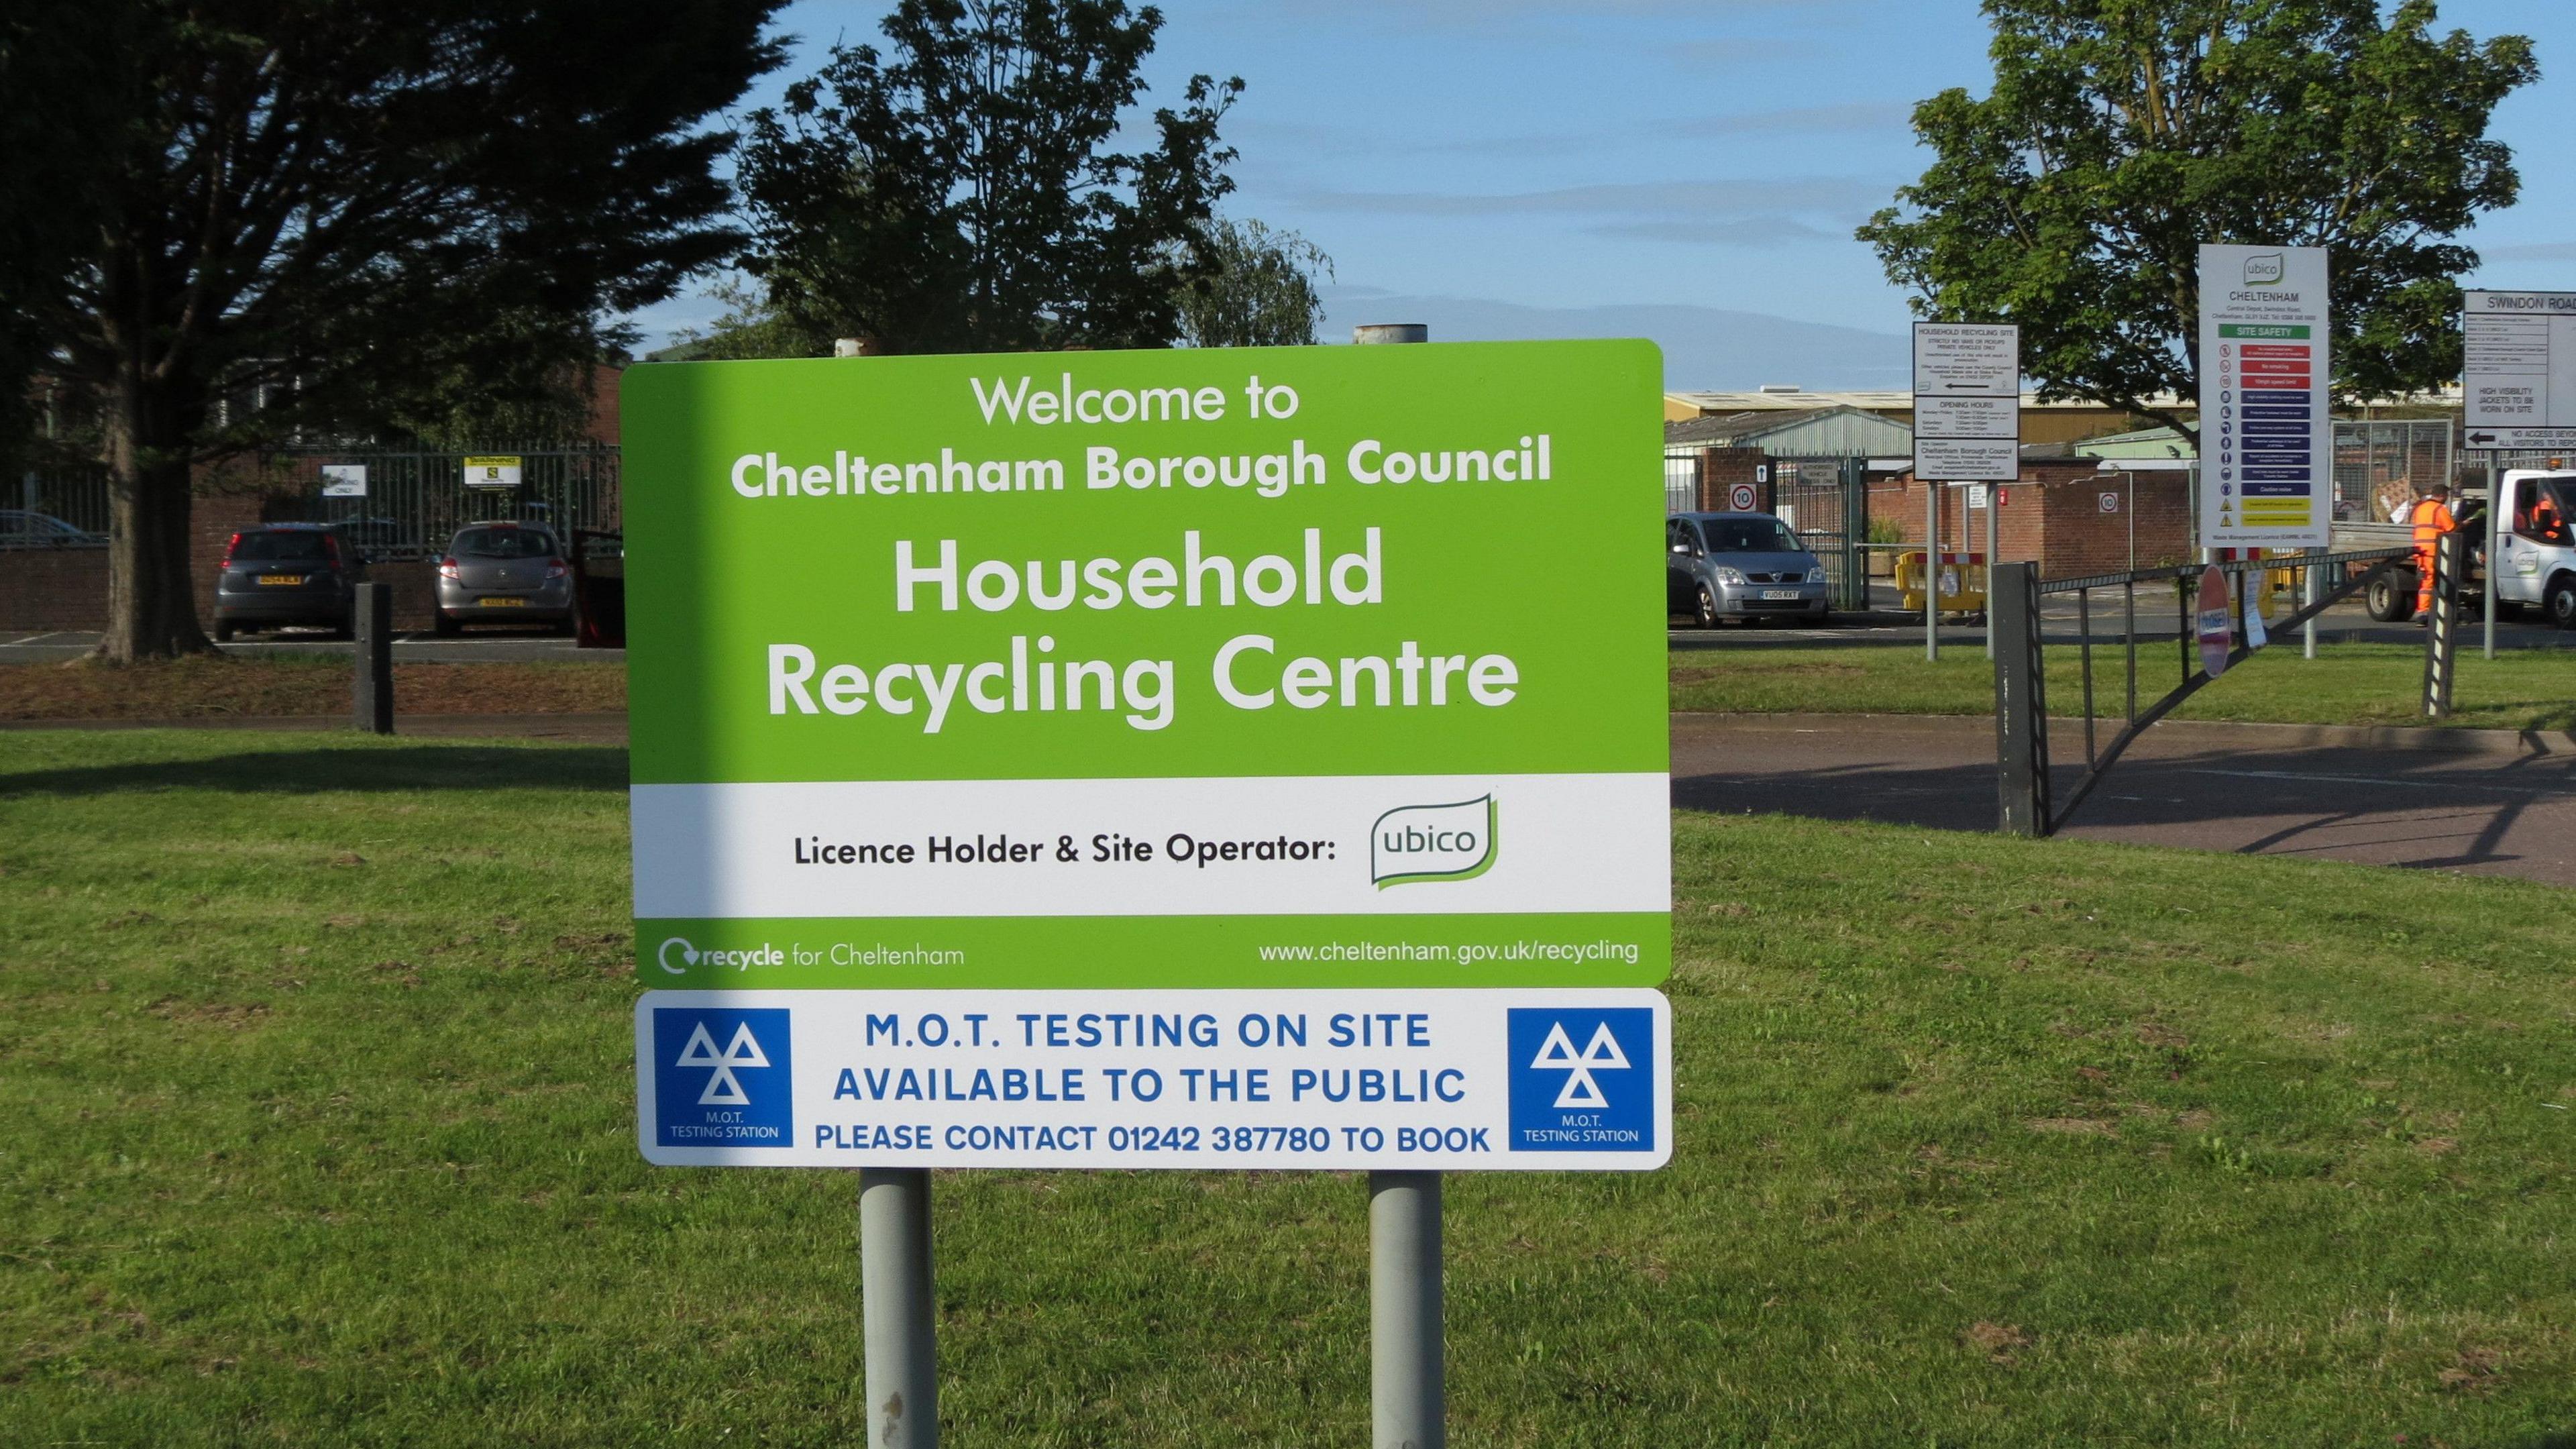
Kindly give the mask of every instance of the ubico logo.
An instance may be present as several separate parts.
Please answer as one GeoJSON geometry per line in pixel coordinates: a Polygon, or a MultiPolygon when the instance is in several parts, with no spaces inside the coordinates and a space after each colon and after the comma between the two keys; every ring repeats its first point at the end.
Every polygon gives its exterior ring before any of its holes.
{"type": "Polygon", "coordinates": [[[1485,873],[1494,863],[1498,847],[1498,801],[1490,794],[1467,801],[1399,807],[1381,814],[1371,831],[1371,875],[1379,889],[1405,883],[1466,880],[1485,873]]]}

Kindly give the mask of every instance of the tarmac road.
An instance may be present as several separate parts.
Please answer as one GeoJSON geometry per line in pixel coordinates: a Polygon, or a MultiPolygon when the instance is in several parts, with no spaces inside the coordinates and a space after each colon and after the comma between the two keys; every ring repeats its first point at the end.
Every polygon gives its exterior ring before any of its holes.
{"type": "MultiPolygon", "coordinates": [[[[2063,833],[2077,837],[2507,875],[2576,887],[2576,742],[2560,735],[2482,752],[2399,743],[2349,743],[2361,733],[2279,726],[2173,723],[2149,729],[2085,800],[2063,833]]],[[[1994,734],[1991,720],[1837,716],[1681,715],[1672,717],[1673,799],[1681,807],[1714,812],[1780,812],[1833,820],[1869,820],[1948,829],[1991,830],[1997,811],[1994,734]]],[[[2060,721],[2051,732],[2053,790],[2062,802],[2083,772],[2081,726],[2060,721]]]]}
{"type": "MultiPolygon", "coordinates": [[[[577,649],[574,639],[550,633],[476,630],[445,639],[429,633],[398,633],[393,650],[397,662],[553,662],[622,663],[623,649],[577,649]]],[[[95,631],[0,632],[0,664],[58,662],[78,658],[96,647],[101,636],[95,631]]],[[[348,654],[355,646],[332,639],[322,630],[290,630],[242,638],[216,647],[225,652],[251,657],[267,654],[348,654]]]]}

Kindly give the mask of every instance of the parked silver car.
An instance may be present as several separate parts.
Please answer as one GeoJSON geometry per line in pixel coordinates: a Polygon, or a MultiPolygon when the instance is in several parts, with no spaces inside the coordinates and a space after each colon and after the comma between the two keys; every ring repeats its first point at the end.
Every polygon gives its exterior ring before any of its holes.
{"type": "Polygon", "coordinates": [[[437,565],[435,630],[442,635],[455,635],[466,622],[539,623],[569,632],[577,622],[570,564],[560,543],[547,527],[499,520],[460,528],[437,565]]]}
{"type": "Polygon", "coordinates": [[[1754,513],[1693,513],[1670,516],[1667,529],[1668,613],[1689,614],[1700,627],[1715,627],[1721,620],[1789,616],[1811,624],[1823,623],[1829,614],[1826,572],[1816,556],[1799,545],[1793,532],[1773,515],[1754,513]]]}

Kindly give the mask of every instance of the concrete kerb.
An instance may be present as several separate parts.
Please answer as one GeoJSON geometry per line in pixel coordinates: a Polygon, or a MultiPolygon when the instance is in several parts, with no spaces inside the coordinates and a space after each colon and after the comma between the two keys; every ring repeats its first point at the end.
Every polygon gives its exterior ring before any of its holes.
{"type": "MultiPolygon", "coordinates": [[[[2576,754],[2576,731],[2256,723],[2163,720],[2151,732],[2177,742],[2198,742],[2212,748],[2352,747],[2520,757],[2576,754]]],[[[1812,714],[1754,714],[1675,711],[1673,718],[1677,728],[1686,721],[1717,730],[1771,731],[1828,730],[1850,734],[1992,734],[1996,725],[1991,715],[1812,714]]],[[[2080,753],[2081,717],[2051,717],[2053,740],[2075,739],[2080,753]]],[[[2105,739],[2123,723],[2118,718],[2096,719],[2096,729],[2105,739]]]]}

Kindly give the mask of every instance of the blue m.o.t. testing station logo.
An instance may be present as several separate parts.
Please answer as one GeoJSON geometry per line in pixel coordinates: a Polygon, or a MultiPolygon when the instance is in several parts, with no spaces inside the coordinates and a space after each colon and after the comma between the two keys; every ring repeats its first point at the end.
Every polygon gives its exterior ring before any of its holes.
{"type": "Polygon", "coordinates": [[[788,1008],[657,1008],[654,1013],[656,1123],[658,1144],[667,1147],[790,1147],[794,1128],[788,1008]]]}
{"type": "Polygon", "coordinates": [[[1650,1152],[1655,1149],[1653,1013],[1647,1008],[1508,1009],[1510,1151],[1650,1152]]]}

